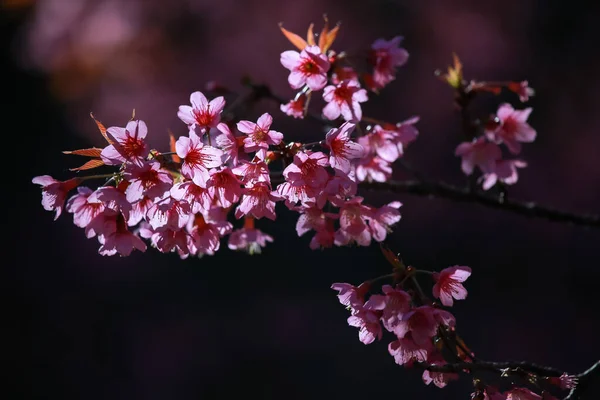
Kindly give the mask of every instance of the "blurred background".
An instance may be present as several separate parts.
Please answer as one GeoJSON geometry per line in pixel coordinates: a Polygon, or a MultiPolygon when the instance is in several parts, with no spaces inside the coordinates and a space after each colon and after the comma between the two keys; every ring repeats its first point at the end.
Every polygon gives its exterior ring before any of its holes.
{"type": "MultiPolygon", "coordinates": [[[[365,115],[395,122],[420,115],[420,138],[407,150],[406,159],[429,177],[461,184],[460,160],[452,154],[461,137],[450,89],[433,76],[433,70],[449,65],[453,50],[463,59],[466,77],[489,80],[528,80],[537,93],[527,105],[535,108],[529,121],[539,134],[535,143],[524,145],[522,156],[529,164],[508,196],[576,212],[600,213],[600,123],[596,115],[600,101],[599,6],[580,1],[346,1],[316,0],[284,3],[279,1],[111,0],[0,0],[2,125],[10,183],[4,189],[6,205],[5,291],[9,296],[4,331],[15,337],[4,341],[7,366],[15,373],[2,388],[14,398],[157,399],[231,398],[237,395],[266,399],[346,398],[397,396],[406,399],[468,399],[472,387],[467,377],[442,389],[423,385],[419,372],[400,368],[386,350],[391,337],[367,346],[359,342],[357,330],[346,325],[348,314],[329,287],[335,282],[358,283],[390,271],[378,247],[309,250],[309,236],[298,238],[294,228],[296,216],[281,207],[277,223],[259,221],[258,226],[276,238],[259,256],[252,256],[223,249],[214,256],[182,261],[176,254],[163,255],[153,249],[124,258],[99,256],[97,240],[88,240],[67,214],[54,223],[53,214],[42,210],[40,188],[30,180],[45,173],[64,180],[81,160],[61,154],[62,150],[104,145],[89,114],[91,110],[107,126],[124,126],[135,107],[137,117],[148,122],[150,144],[163,151],[168,145],[167,128],[182,136],[187,131],[176,115],[179,104],[188,104],[189,94],[214,80],[241,91],[240,77],[248,75],[286,97],[293,96],[278,54],[293,47],[278,31],[278,23],[295,32],[304,32],[311,21],[320,29],[323,13],[343,24],[334,49],[360,52],[377,39],[402,35],[411,59],[398,72],[397,79],[363,108],[365,115]]],[[[461,335],[480,358],[488,360],[527,360],[575,373],[582,371],[598,359],[598,298],[600,230],[531,219],[475,205],[404,195],[365,193],[369,202],[378,205],[397,199],[403,202],[403,217],[389,241],[410,265],[435,271],[456,264],[472,267],[468,299],[453,308],[461,335]]],[[[292,140],[310,141],[323,136],[322,128],[308,121],[296,122],[265,101],[243,116],[251,120],[267,110],[275,116],[274,127],[292,140]]],[[[508,100],[521,107],[514,96],[486,98],[478,105],[482,113],[494,112],[499,101],[508,100]]]]}

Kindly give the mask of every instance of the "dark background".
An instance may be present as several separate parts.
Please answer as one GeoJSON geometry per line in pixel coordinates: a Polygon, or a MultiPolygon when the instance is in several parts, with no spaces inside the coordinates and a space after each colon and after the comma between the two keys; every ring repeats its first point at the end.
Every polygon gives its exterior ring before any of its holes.
{"type": "MultiPolygon", "coordinates": [[[[176,116],[177,107],[188,102],[189,94],[214,78],[239,90],[240,77],[246,73],[285,96],[292,96],[278,54],[292,47],[278,31],[277,22],[302,33],[312,20],[319,29],[323,12],[343,25],[334,49],[355,50],[367,47],[376,39],[402,35],[411,60],[398,71],[398,79],[365,106],[365,115],[397,122],[420,114],[420,138],[409,149],[405,158],[429,176],[460,184],[465,181],[453,151],[461,139],[450,90],[432,76],[434,69],[448,66],[455,50],[465,65],[467,78],[528,80],[536,90],[530,122],[539,132],[535,144],[525,144],[522,156],[529,164],[508,195],[576,212],[600,212],[600,124],[596,115],[600,103],[599,8],[579,1],[421,1],[308,1],[304,2],[250,1],[168,1],[2,0],[1,7],[2,136],[5,147],[4,236],[5,293],[9,295],[4,329],[12,338],[3,340],[6,367],[13,372],[0,390],[19,398],[154,399],[232,398],[236,395],[267,399],[344,398],[467,399],[471,390],[468,377],[442,390],[422,384],[419,372],[398,367],[386,351],[390,337],[368,346],[359,343],[356,329],[345,325],[348,314],[329,287],[334,282],[359,283],[390,270],[377,246],[310,251],[307,237],[297,238],[294,228],[296,216],[282,208],[276,223],[259,221],[259,227],[276,237],[260,256],[252,256],[223,249],[214,256],[184,261],[152,250],[125,258],[99,256],[97,240],[88,240],[66,215],[57,221],[40,206],[40,190],[30,179],[45,173],[64,180],[81,159],[64,156],[59,151],[103,144],[89,115],[90,110],[108,126],[123,126],[133,110],[149,125],[152,146],[165,149],[167,127],[182,135],[186,129],[176,116]]],[[[523,217],[468,204],[403,195],[365,193],[370,203],[378,205],[396,199],[403,202],[403,217],[389,241],[408,263],[423,269],[437,270],[456,264],[472,267],[468,299],[453,308],[461,334],[479,357],[489,360],[526,360],[573,372],[582,371],[599,358],[598,331],[599,231],[523,217]]],[[[274,127],[293,140],[311,141],[322,136],[321,128],[307,121],[296,122],[266,102],[246,116],[251,120],[266,110],[276,115],[274,127]]],[[[500,100],[516,101],[509,96],[500,99],[486,98],[479,104],[483,113],[493,112],[500,100]]]]}

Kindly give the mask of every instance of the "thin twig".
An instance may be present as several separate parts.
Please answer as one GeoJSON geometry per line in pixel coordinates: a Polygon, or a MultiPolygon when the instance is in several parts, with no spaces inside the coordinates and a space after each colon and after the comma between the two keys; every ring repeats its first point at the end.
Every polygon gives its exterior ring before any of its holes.
{"type": "Polygon", "coordinates": [[[578,382],[575,387],[571,389],[570,393],[563,400],[575,400],[579,399],[582,394],[586,391],[589,386],[590,382],[594,379],[600,377],[600,360],[594,364],[587,370],[575,376],[578,382]]]}

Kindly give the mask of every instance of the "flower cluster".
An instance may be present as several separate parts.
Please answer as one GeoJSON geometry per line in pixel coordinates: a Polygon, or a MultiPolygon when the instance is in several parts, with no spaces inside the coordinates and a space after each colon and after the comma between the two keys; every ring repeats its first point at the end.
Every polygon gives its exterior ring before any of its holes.
{"type": "MultiPolygon", "coordinates": [[[[351,315],[348,320],[349,325],[359,328],[359,338],[362,343],[369,344],[382,337],[384,330],[394,334],[395,338],[388,346],[389,353],[393,356],[396,364],[410,366],[415,362],[426,363],[432,365],[442,365],[446,363],[439,344],[443,336],[455,332],[456,320],[452,314],[434,304],[428,304],[421,293],[404,290],[406,280],[414,277],[414,269],[401,269],[409,272],[401,272],[391,275],[401,282],[395,285],[383,285],[381,289],[383,294],[372,294],[367,298],[367,293],[373,289],[373,281],[367,281],[356,287],[346,283],[335,283],[331,289],[338,290],[338,300],[351,311],[351,315]]],[[[433,292],[434,296],[440,299],[444,305],[451,306],[453,301],[466,298],[467,292],[462,284],[471,274],[470,268],[462,266],[454,266],[432,275],[435,281],[433,292]]],[[[442,389],[450,380],[459,378],[456,373],[439,373],[426,370],[422,373],[425,384],[433,383],[442,389]]],[[[464,354],[468,359],[473,354],[464,354]]]]}

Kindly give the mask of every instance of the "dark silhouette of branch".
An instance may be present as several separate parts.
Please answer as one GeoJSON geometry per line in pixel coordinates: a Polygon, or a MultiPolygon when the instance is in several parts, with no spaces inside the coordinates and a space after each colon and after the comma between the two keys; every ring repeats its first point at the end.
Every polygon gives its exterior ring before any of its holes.
{"type": "Polygon", "coordinates": [[[600,227],[600,215],[582,214],[571,213],[546,207],[535,203],[507,199],[499,197],[480,191],[457,187],[441,182],[432,183],[415,180],[409,181],[390,181],[382,183],[378,182],[361,183],[360,187],[369,190],[375,190],[388,191],[394,193],[404,193],[429,197],[445,198],[456,201],[476,203],[491,208],[500,209],[529,217],[542,218],[552,221],[570,223],[576,225],[592,227],[600,227]]]}
{"type": "Polygon", "coordinates": [[[562,371],[554,368],[544,366],[526,362],[498,362],[479,361],[475,362],[469,362],[453,363],[442,365],[435,365],[423,363],[415,363],[414,365],[432,372],[449,373],[453,373],[479,371],[490,371],[495,372],[512,371],[516,372],[518,371],[531,373],[543,377],[557,377],[562,375],[562,371]]]}

